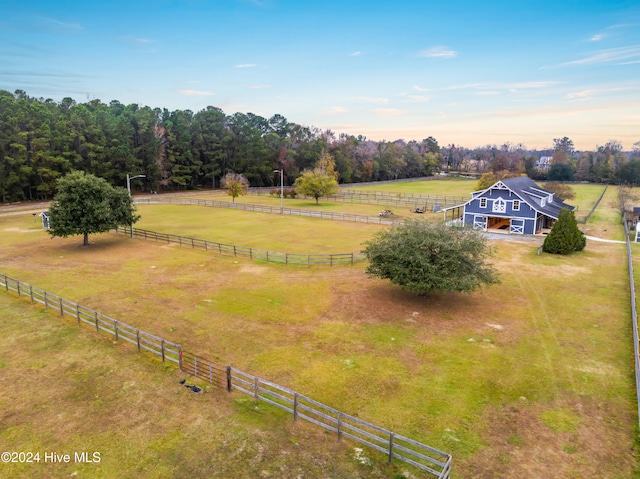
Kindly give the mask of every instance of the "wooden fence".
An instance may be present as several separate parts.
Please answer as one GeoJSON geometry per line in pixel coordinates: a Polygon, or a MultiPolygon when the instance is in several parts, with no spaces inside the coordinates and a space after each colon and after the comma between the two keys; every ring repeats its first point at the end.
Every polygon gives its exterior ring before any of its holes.
{"type": "Polygon", "coordinates": [[[602,193],[588,214],[577,217],[576,218],[577,223],[584,224],[586,224],[598,206],[607,191],[608,185],[605,185],[604,189],[602,193]]]}
{"type": "Polygon", "coordinates": [[[344,265],[364,261],[365,255],[359,252],[336,254],[300,254],[281,252],[275,252],[248,247],[220,243],[188,237],[134,228],[117,226],[115,231],[135,237],[169,243],[174,243],[184,246],[236,257],[244,257],[257,260],[288,265],[303,265],[307,266],[318,265],[344,265]]]}
{"type": "MultiPolygon", "coordinates": [[[[438,205],[442,208],[459,205],[467,201],[470,198],[459,196],[428,195],[420,194],[383,192],[377,191],[355,190],[342,189],[337,193],[323,198],[329,201],[350,203],[371,204],[383,206],[406,207],[411,209],[418,208],[432,208],[438,205]]],[[[249,194],[258,195],[269,195],[274,188],[249,188],[249,194]]],[[[297,195],[301,198],[312,198],[304,195],[297,195]]]]}
{"type": "Polygon", "coordinates": [[[293,208],[284,208],[261,205],[238,203],[232,203],[214,200],[210,200],[191,198],[151,197],[135,199],[136,204],[185,204],[234,209],[248,211],[254,211],[275,214],[310,217],[373,224],[381,224],[388,225],[393,224],[400,220],[396,219],[349,214],[293,208]]]}
{"type": "Polygon", "coordinates": [[[181,371],[231,392],[235,390],[250,395],[257,401],[262,401],[291,413],[294,421],[301,419],[336,433],[338,441],[346,438],[383,453],[390,463],[395,459],[408,463],[441,479],[450,479],[452,456],[426,445],[341,412],[282,386],[246,373],[230,366],[221,366],[182,350],[181,345],[165,340],[56,295],[0,273],[0,286],[21,296],[30,298],[32,302],[43,304],[46,308],[74,318],[80,324],[89,325],[99,333],[104,332],[114,336],[116,341],[122,339],[136,346],[139,352],[146,351],[166,361],[176,363],[181,371]]]}
{"type": "Polygon", "coordinates": [[[32,303],[39,303],[50,309],[57,311],[61,316],[66,315],[73,317],[80,324],[89,325],[98,332],[104,332],[114,336],[116,340],[122,339],[135,345],[140,353],[144,350],[161,357],[162,361],[169,361],[180,365],[181,345],[168,341],[109,317],[71,301],[0,273],[0,287],[4,287],[7,292],[12,291],[21,296],[29,297],[32,303]]]}
{"type": "Polygon", "coordinates": [[[638,424],[640,427],[640,339],[637,321],[637,301],[635,287],[633,261],[628,224],[624,217],[624,204],[622,204],[622,222],[624,226],[627,252],[628,262],[628,270],[630,286],[630,297],[632,317],[632,324],[634,344],[634,352],[636,391],[636,396],[638,412],[638,424]]]}

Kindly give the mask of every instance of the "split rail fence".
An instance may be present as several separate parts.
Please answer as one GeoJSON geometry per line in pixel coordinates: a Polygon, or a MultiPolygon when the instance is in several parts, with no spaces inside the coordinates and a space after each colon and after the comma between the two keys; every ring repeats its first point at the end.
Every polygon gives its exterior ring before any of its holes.
{"type": "Polygon", "coordinates": [[[365,255],[359,252],[336,254],[300,254],[281,252],[275,252],[242,246],[219,243],[206,240],[134,228],[119,226],[114,230],[118,233],[126,234],[135,237],[169,243],[174,243],[184,246],[236,257],[244,257],[257,260],[288,265],[331,265],[352,264],[364,261],[365,255]]]}
{"type": "MultiPolygon", "coordinates": [[[[324,197],[326,200],[331,201],[348,203],[371,204],[383,206],[389,206],[415,208],[432,208],[438,205],[442,208],[459,205],[468,201],[468,198],[460,196],[427,195],[421,194],[383,192],[377,191],[353,190],[341,189],[338,193],[324,197]]],[[[258,195],[269,195],[274,188],[249,188],[249,194],[258,195]]],[[[312,198],[304,195],[297,195],[301,198],[312,198]]]]}
{"type": "Polygon", "coordinates": [[[391,464],[394,459],[407,463],[440,479],[450,479],[452,455],[341,412],[282,386],[246,373],[230,366],[221,366],[203,358],[182,350],[182,346],[133,327],[54,294],[0,273],[0,287],[4,287],[7,292],[16,292],[18,296],[29,297],[33,303],[39,303],[60,313],[74,318],[81,325],[88,325],[97,331],[106,333],[135,345],[139,352],[146,351],[166,361],[176,363],[181,371],[219,387],[225,388],[229,393],[235,390],[253,397],[256,402],[261,401],[291,413],[294,421],[301,419],[336,433],[338,441],[346,438],[383,453],[391,464]]]}
{"type": "Polygon", "coordinates": [[[310,210],[295,208],[284,208],[262,205],[239,203],[232,203],[215,200],[210,200],[191,198],[149,197],[136,199],[135,204],[184,204],[233,209],[248,211],[254,211],[275,214],[281,214],[293,216],[315,217],[317,218],[375,224],[384,224],[386,225],[395,223],[398,219],[392,219],[379,217],[310,210]]]}

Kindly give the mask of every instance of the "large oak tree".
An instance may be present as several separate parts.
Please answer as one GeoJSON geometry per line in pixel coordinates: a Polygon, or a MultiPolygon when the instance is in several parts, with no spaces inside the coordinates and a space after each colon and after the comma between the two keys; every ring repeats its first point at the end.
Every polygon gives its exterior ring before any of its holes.
{"type": "Polygon", "coordinates": [[[140,217],[135,214],[135,207],[131,198],[126,189],[113,187],[104,179],[82,172],[73,172],[59,179],[57,185],[58,191],[49,210],[50,222],[49,234],[54,237],[65,237],[77,235],[84,235],[83,245],[89,245],[88,238],[90,234],[106,232],[119,226],[132,226],[140,217]]]}

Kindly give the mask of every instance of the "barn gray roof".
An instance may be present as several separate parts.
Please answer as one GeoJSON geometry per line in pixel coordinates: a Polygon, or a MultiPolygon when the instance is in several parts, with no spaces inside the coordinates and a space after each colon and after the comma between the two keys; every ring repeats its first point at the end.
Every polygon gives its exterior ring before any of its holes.
{"type": "MultiPolygon", "coordinates": [[[[538,186],[530,177],[523,176],[500,180],[504,185],[512,191],[530,206],[534,209],[546,215],[557,219],[562,208],[567,208],[571,210],[576,208],[565,203],[561,200],[554,197],[552,202],[546,201],[545,206],[540,206],[542,205],[533,198],[547,198],[553,193],[538,186]]],[[[493,186],[486,190],[490,190],[493,186]]]]}

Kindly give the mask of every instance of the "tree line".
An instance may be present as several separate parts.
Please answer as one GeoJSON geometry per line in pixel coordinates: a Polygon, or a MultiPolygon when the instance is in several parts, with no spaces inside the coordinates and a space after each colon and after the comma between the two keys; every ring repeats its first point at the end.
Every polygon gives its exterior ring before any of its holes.
{"type": "MultiPolygon", "coordinates": [[[[250,113],[225,114],[220,108],[210,106],[198,112],[125,104],[115,100],[105,103],[97,99],[79,103],[68,97],[58,102],[49,99],[30,97],[22,89],[11,93],[0,89],[0,202],[51,198],[55,192],[57,179],[72,171],[82,171],[103,178],[113,186],[126,186],[126,176],[146,176],[132,181],[131,188],[146,191],[195,189],[220,186],[220,179],[230,172],[242,174],[252,186],[274,186],[279,184],[279,174],[273,170],[283,170],[284,184],[291,185],[306,171],[312,170],[325,153],[332,157],[339,183],[379,181],[426,176],[442,171],[481,173],[488,171],[509,171],[544,180],[546,172],[536,166],[541,154],[553,155],[554,162],[569,165],[576,178],[591,181],[615,181],[622,165],[627,165],[637,152],[625,155],[619,143],[614,140],[592,152],[574,152],[570,139],[563,139],[547,152],[530,151],[521,145],[487,146],[469,149],[451,144],[441,147],[431,135],[420,141],[373,141],[361,136],[341,134],[295,123],[278,114],[266,118],[250,113]],[[566,150],[566,155],[556,154],[558,148],[566,150]]],[[[635,174],[637,169],[640,184],[640,168],[625,167],[635,174]]]]}

